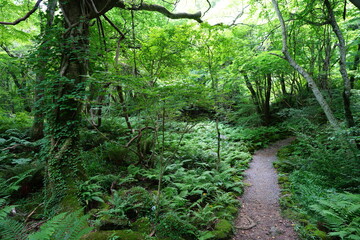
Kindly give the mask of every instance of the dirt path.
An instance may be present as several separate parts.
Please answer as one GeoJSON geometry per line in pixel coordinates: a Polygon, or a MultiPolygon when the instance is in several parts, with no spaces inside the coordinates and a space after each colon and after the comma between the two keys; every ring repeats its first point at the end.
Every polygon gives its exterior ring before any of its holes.
{"type": "Polygon", "coordinates": [[[276,152],[282,147],[290,143],[295,138],[289,138],[277,142],[268,147],[268,148],[256,151],[250,164],[250,168],[245,172],[246,176],[245,181],[248,186],[245,190],[245,192],[241,198],[242,207],[235,223],[236,233],[232,240],[289,240],[294,240],[299,239],[294,231],[292,223],[288,220],[283,218],[280,214],[280,208],[278,203],[280,191],[277,181],[277,175],[273,167],[272,162],[276,160],[276,152]]]}

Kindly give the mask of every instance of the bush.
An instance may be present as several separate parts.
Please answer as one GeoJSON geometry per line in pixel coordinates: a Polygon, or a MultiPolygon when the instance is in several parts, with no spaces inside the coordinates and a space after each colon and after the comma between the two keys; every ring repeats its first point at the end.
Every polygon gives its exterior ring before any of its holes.
{"type": "Polygon", "coordinates": [[[0,133],[4,132],[8,129],[17,129],[24,130],[31,127],[32,123],[32,120],[27,113],[21,112],[14,114],[10,114],[6,113],[1,110],[0,111],[0,133]]]}

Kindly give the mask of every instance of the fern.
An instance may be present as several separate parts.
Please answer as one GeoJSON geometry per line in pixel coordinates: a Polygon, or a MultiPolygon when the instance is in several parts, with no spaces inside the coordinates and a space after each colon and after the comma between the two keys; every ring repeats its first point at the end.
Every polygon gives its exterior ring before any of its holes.
{"type": "Polygon", "coordinates": [[[329,199],[323,200],[318,200],[318,203],[311,206],[311,209],[317,213],[322,221],[326,224],[330,231],[329,236],[336,236],[342,239],[359,239],[360,233],[360,194],[354,194],[346,193],[344,194],[336,194],[330,195],[329,199]]]}
{"type": "Polygon", "coordinates": [[[27,239],[26,236],[26,230],[24,224],[13,219],[9,218],[5,218],[5,219],[0,220],[0,239],[7,240],[15,240],[13,239],[19,240],[23,240],[27,239]]]}
{"type": "Polygon", "coordinates": [[[0,197],[8,196],[17,191],[20,187],[23,180],[31,175],[35,170],[36,169],[31,169],[29,170],[24,172],[19,175],[12,177],[7,180],[4,179],[0,177],[0,197]]]}
{"type": "Polygon", "coordinates": [[[41,226],[39,231],[29,235],[29,240],[78,240],[84,235],[90,232],[92,228],[88,226],[87,222],[88,216],[86,215],[82,215],[82,209],[72,213],[66,213],[68,212],[62,213],[57,215],[41,226]]]}
{"type": "MultiPolygon", "coordinates": [[[[8,215],[12,210],[16,206],[4,206],[0,211],[0,239],[7,240],[11,240],[15,239],[20,240],[26,239],[26,236],[24,224],[17,221],[8,217],[8,215]]],[[[0,206],[1,206],[5,203],[5,199],[0,199],[0,206]]]]}

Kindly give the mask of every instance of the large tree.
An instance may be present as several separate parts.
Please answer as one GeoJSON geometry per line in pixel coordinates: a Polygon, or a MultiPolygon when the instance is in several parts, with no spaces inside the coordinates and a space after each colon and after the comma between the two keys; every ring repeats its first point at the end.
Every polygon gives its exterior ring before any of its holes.
{"type": "MultiPolygon", "coordinates": [[[[172,19],[191,19],[201,22],[201,13],[190,14],[186,13],[173,13],[169,11],[163,6],[143,2],[110,0],[106,1],[100,0],[59,0],[58,3],[62,13],[65,30],[62,35],[62,43],[61,64],[56,79],[52,79],[51,86],[52,99],[51,108],[47,117],[49,126],[47,136],[50,141],[50,145],[49,154],[47,158],[47,168],[46,172],[47,188],[50,198],[56,202],[60,202],[63,207],[68,208],[76,208],[78,204],[75,204],[76,180],[81,174],[80,168],[81,164],[77,159],[77,144],[79,137],[79,132],[85,87],[85,81],[88,75],[89,57],[89,33],[91,20],[102,16],[111,24],[111,20],[104,15],[115,7],[125,10],[138,11],[142,10],[158,12],[172,19]]],[[[20,23],[30,17],[39,7],[42,0],[38,0],[34,6],[25,16],[18,19],[13,22],[0,22],[0,24],[7,25],[15,25],[20,23]]],[[[53,1],[48,1],[48,4],[53,4],[53,1]]]]}

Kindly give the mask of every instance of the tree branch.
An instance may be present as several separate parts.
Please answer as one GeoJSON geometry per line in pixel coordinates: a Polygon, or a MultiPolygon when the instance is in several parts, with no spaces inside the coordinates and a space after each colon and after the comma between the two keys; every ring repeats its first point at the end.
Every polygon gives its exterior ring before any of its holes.
{"type": "Polygon", "coordinates": [[[2,49],[6,52],[9,57],[14,58],[16,58],[19,57],[14,54],[12,53],[11,52],[5,45],[2,44],[0,45],[1,49],[2,49]]]}
{"type": "Polygon", "coordinates": [[[195,14],[183,13],[173,13],[168,10],[164,7],[159,5],[153,4],[141,3],[140,5],[134,6],[128,6],[122,1],[118,1],[115,6],[123,9],[130,10],[139,11],[143,10],[148,11],[153,11],[158,12],[164,15],[169,18],[174,19],[190,19],[195,20],[200,23],[202,23],[201,16],[201,12],[193,13],[195,14]]]}
{"type": "Polygon", "coordinates": [[[0,24],[5,25],[16,25],[22,21],[23,21],[30,17],[38,8],[42,0],[38,0],[32,10],[31,10],[23,17],[18,19],[13,22],[0,22],[0,24]]]}
{"type": "Polygon", "coordinates": [[[350,0],[350,2],[352,2],[360,11],[360,0],[350,0]]]}
{"type": "Polygon", "coordinates": [[[125,34],[121,32],[119,28],[104,14],[102,15],[107,22],[120,34],[122,39],[126,38],[125,37],[125,34]]]}

